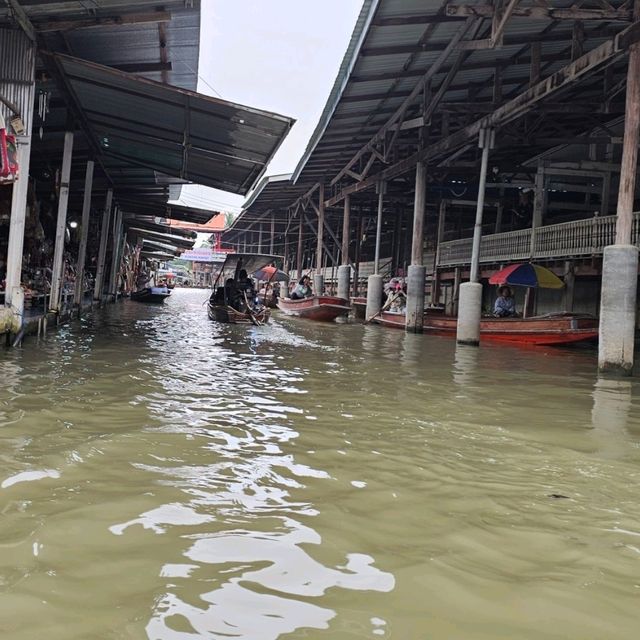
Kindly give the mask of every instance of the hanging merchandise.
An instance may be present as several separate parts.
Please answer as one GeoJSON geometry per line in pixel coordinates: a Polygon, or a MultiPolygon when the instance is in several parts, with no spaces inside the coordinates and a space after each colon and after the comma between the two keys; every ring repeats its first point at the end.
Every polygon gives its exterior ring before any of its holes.
{"type": "Polygon", "coordinates": [[[39,130],[39,136],[41,140],[43,137],[43,127],[46,117],[50,110],[49,108],[51,93],[47,91],[40,91],[38,95],[38,113],[41,123],[39,130]]]}
{"type": "Polygon", "coordinates": [[[7,133],[4,118],[0,114],[0,184],[11,183],[18,179],[18,175],[17,148],[15,136],[7,133]]]}

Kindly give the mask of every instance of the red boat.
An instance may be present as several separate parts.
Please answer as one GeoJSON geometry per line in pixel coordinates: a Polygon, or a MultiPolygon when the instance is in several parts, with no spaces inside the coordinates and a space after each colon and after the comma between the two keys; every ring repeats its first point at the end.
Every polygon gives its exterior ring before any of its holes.
{"type": "MultiPolygon", "coordinates": [[[[593,340],[598,337],[598,319],[588,315],[558,313],[526,318],[505,318],[485,317],[481,319],[480,330],[481,340],[486,340],[536,345],[560,345],[593,340]]],[[[456,336],[457,318],[451,316],[435,315],[425,312],[423,323],[424,331],[433,335],[456,336]]],[[[395,328],[405,328],[405,314],[399,313],[382,312],[373,322],[395,328]]]]}
{"type": "Polygon", "coordinates": [[[307,298],[296,300],[288,298],[280,298],[278,301],[278,308],[288,315],[301,317],[319,321],[332,321],[339,316],[348,315],[350,308],[348,301],[342,298],[331,296],[312,296],[307,298]]]}

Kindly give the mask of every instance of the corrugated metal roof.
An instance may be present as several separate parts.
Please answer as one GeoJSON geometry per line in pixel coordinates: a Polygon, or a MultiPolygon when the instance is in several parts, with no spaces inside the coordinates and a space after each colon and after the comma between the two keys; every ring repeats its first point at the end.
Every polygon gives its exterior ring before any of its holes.
{"type": "Polygon", "coordinates": [[[53,58],[65,81],[66,87],[85,124],[89,127],[103,155],[146,167],[166,174],[235,193],[246,194],[260,177],[294,122],[291,118],[171,87],[96,64],[57,54],[53,58]]]}

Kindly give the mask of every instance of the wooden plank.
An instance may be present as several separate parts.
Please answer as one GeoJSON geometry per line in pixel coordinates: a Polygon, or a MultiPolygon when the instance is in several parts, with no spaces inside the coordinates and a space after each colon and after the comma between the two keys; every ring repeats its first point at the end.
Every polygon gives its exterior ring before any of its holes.
{"type": "MultiPolygon", "coordinates": [[[[631,10],[624,8],[616,9],[612,8],[606,9],[584,9],[576,7],[562,9],[543,6],[534,6],[532,7],[515,7],[512,12],[513,17],[526,17],[538,19],[561,20],[595,20],[630,21],[632,17],[631,10]]],[[[473,16],[487,18],[493,18],[495,14],[495,8],[489,4],[481,5],[464,5],[447,5],[446,10],[446,16],[461,18],[473,16]]]]}

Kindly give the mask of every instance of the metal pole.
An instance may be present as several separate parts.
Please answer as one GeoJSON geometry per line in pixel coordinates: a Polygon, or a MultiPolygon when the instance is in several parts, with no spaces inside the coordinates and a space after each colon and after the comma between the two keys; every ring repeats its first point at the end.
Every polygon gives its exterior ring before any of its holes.
{"type": "Polygon", "coordinates": [[[106,253],[110,215],[111,215],[112,199],[113,194],[112,189],[108,189],[106,195],[101,226],[100,240],[94,290],[94,301],[101,301],[103,288],[106,253]]]}
{"type": "Polygon", "coordinates": [[[50,302],[50,310],[59,313],[64,275],[64,245],[66,230],[67,211],[69,194],[69,185],[74,135],[73,131],[67,131],[65,135],[58,206],[56,231],[50,302]]]}
{"type": "Polygon", "coordinates": [[[345,266],[349,266],[350,222],[350,195],[346,195],[344,201],[343,224],[341,250],[341,265],[345,266]]]}
{"type": "Polygon", "coordinates": [[[94,160],[88,160],[86,166],[81,227],[81,233],[76,271],[76,287],[74,297],[74,302],[77,307],[81,307],[84,293],[83,285],[84,279],[86,255],[90,220],[90,213],[91,197],[94,167],[94,160]]]}
{"type": "Polygon", "coordinates": [[[489,154],[489,152],[494,143],[494,131],[485,129],[480,132],[479,146],[482,148],[482,154],[475,223],[474,229],[470,276],[470,282],[478,282],[479,276],[479,268],[480,246],[482,234],[483,211],[484,205],[489,154]]]}
{"type": "Polygon", "coordinates": [[[382,181],[378,183],[378,202],[377,215],[376,238],[375,248],[374,267],[374,274],[379,274],[380,253],[381,243],[382,222],[384,202],[385,182],[382,181]]]}

